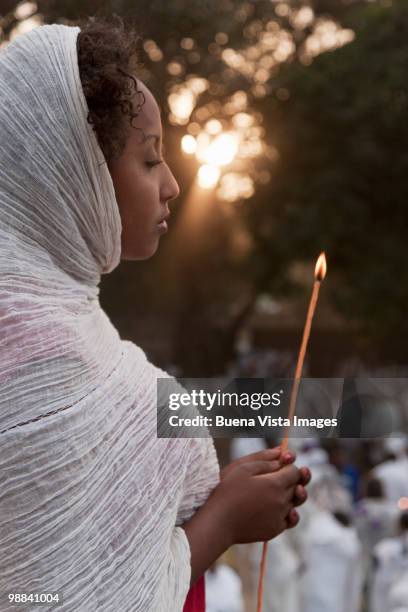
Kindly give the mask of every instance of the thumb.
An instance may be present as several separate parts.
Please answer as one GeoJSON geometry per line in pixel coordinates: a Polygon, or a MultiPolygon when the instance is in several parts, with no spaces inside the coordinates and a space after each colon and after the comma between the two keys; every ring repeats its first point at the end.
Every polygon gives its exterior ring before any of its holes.
{"type": "Polygon", "coordinates": [[[281,458],[282,465],[289,465],[293,463],[296,459],[296,454],[292,451],[288,450],[288,451],[283,452],[281,458]]]}
{"type": "Polygon", "coordinates": [[[242,465],[250,475],[254,476],[259,475],[275,472],[279,470],[281,466],[280,461],[252,461],[242,465]]]}

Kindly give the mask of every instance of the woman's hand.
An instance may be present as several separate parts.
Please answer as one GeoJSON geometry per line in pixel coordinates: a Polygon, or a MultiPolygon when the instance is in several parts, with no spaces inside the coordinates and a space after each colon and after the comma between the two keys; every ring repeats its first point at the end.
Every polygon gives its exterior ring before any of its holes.
{"type": "Polygon", "coordinates": [[[294,507],[303,503],[307,498],[305,486],[310,480],[310,471],[306,468],[298,469],[293,464],[296,458],[294,453],[286,451],[281,455],[281,449],[278,447],[273,449],[268,449],[241,458],[231,463],[222,470],[220,483],[212,494],[217,500],[219,511],[225,516],[224,521],[230,530],[233,543],[242,543],[271,539],[287,528],[295,527],[300,517],[294,507]]]}
{"type": "MultiPolygon", "coordinates": [[[[271,471],[278,471],[282,466],[292,464],[296,459],[295,453],[289,450],[284,451],[281,457],[281,447],[270,448],[247,455],[233,461],[223,468],[220,473],[220,479],[223,480],[226,476],[234,471],[238,466],[255,461],[267,461],[271,462],[271,471]]],[[[311,478],[310,470],[306,467],[300,467],[300,479],[294,491],[293,505],[298,506],[304,503],[307,499],[306,485],[310,482],[311,478]]],[[[291,528],[297,525],[299,521],[299,516],[294,507],[289,513],[287,519],[287,527],[291,528]]]]}
{"type": "Polygon", "coordinates": [[[293,465],[295,458],[294,452],[286,451],[281,455],[280,447],[249,455],[231,463],[221,471],[219,484],[213,491],[205,503],[183,527],[189,541],[191,553],[191,584],[232,544],[270,540],[286,529],[294,527],[299,519],[295,506],[302,504],[307,498],[305,487],[310,480],[310,471],[306,468],[299,469],[293,465]]]}

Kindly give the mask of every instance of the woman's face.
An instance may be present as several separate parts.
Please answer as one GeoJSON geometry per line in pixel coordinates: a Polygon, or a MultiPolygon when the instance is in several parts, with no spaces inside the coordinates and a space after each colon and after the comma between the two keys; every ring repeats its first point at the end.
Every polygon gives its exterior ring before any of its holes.
{"type": "Polygon", "coordinates": [[[160,109],[150,90],[137,78],[138,89],[143,92],[145,99],[138,116],[133,121],[133,128],[129,124],[130,131],[125,148],[120,157],[108,163],[120,212],[122,224],[121,243],[122,247],[121,260],[135,260],[149,258],[157,251],[160,237],[166,230],[166,224],[158,225],[169,213],[168,202],[179,195],[179,185],[162,155],[162,142],[163,138],[160,109]]]}

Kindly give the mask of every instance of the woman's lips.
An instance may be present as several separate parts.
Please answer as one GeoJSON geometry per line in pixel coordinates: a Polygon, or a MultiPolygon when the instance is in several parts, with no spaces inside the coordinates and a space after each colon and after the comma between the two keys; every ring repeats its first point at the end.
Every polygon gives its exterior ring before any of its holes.
{"type": "Polygon", "coordinates": [[[162,217],[161,221],[158,222],[157,227],[158,228],[160,232],[166,232],[168,231],[168,227],[167,220],[169,219],[170,215],[170,211],[167,211],[167,212],[164,217],[162,217]]]}
{"type": "Polygon", "coordinates": [[[157,229],[158,227],[159,231],[164,233],[168,231],[168,225],[166,220],[164,220],[157,224],[157,229]]]}

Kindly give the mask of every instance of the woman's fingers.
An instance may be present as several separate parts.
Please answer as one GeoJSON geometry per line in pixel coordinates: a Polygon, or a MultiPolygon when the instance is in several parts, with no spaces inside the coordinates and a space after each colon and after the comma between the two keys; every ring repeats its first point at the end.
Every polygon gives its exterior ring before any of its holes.
{"type": "Polygon", "coordinates": [[[281,455],[281,447],[277,445],[277,447],[265,449],[257,452],[249,454],[239,458],[232,462],[233,464],[237,465],[248,462],[261,460],[271,461],[276,459],[281,458],[282,465],[287,465],[293,463],[296,459],[296,455],[293,451],[287,450],[281,455]]]}
{"type": "Polygon", "coordinates": [[[304,485],[304,486],[308,484],[310,481],[312,477],[311,472],[309,469],[309,468],[302,466],[304,467],[298,468],[300,469],[301,477],[300,484],[304,485]]]}
{"type": "MultiPolygon", "coordinates": [[[[289,450],[285,450],[282,455],[280,446],[277,446],[244,456],[226,466],[221,473],[221,480],[233,472],[237,469],[245,469],[246,473],[251,476],[262,476],[266,477],[271,476],[274,472],[274,478],[278,477],[278,485],[286,491],[283,497],[285,503],[292,507],[301,506],[307,499],[308,495],[305,487],[311,481],[311,475],[310,470],[306,467],[297,468],[293,464],[296,458],[296,454],[289,450]]],[[[298,523],[298,519],[289,521],[291,527],[298,523]]],[[[292,515],[296,518],[297,513],[292,515]]]]}
{"type": "Polygon", "coordinates": [[[302,485],[297,485],[295,488],[294,493],[293,502],[295,506],[299,506],[305,502],[308,496],[307,492],[304,486],[302,485]]]}
{"type": "Polygon", "coordinates": [[[277,472],[281,468],[280,461],[252,461],[247,463],[242,464],[242,468],[246,470],[251,476],[262,475],[277,472]]]}
{"type": "Polygon", "coordinates": [[[299,483],[300,477],[300,470],[292,464],[290,465],[286,465],[280,469],[276,477],[279,479],[279,484],[284,488],[288,488],[293,487],[299,483]]]}
{"type": "Polygon", "coordinates": [[[283,465],[288,465],[294,463],[294,462],[296,459],[296,454],[292,451],[287,450],[289,451],[284,451],[284,452],[281,457],[282,466],[283,465]]]}
{"type": "Polygon", "coordinates": [[[299,515],[297,511],[293,508],[289,513],[286,519],[287,526],[288,530],[296,526],[299,522],[299,515]]]}
{"type": "Polygon", "coordinates": [[[233,461],[227,465],[221,470],[220,474],[220,478],[222,479],[238,466],[248,463],[256,461],[273,461],[278,459],[280,455],[280,447],[276,447],[262,450],[255,453],[249,454],[239,458],[233,461]]]}

